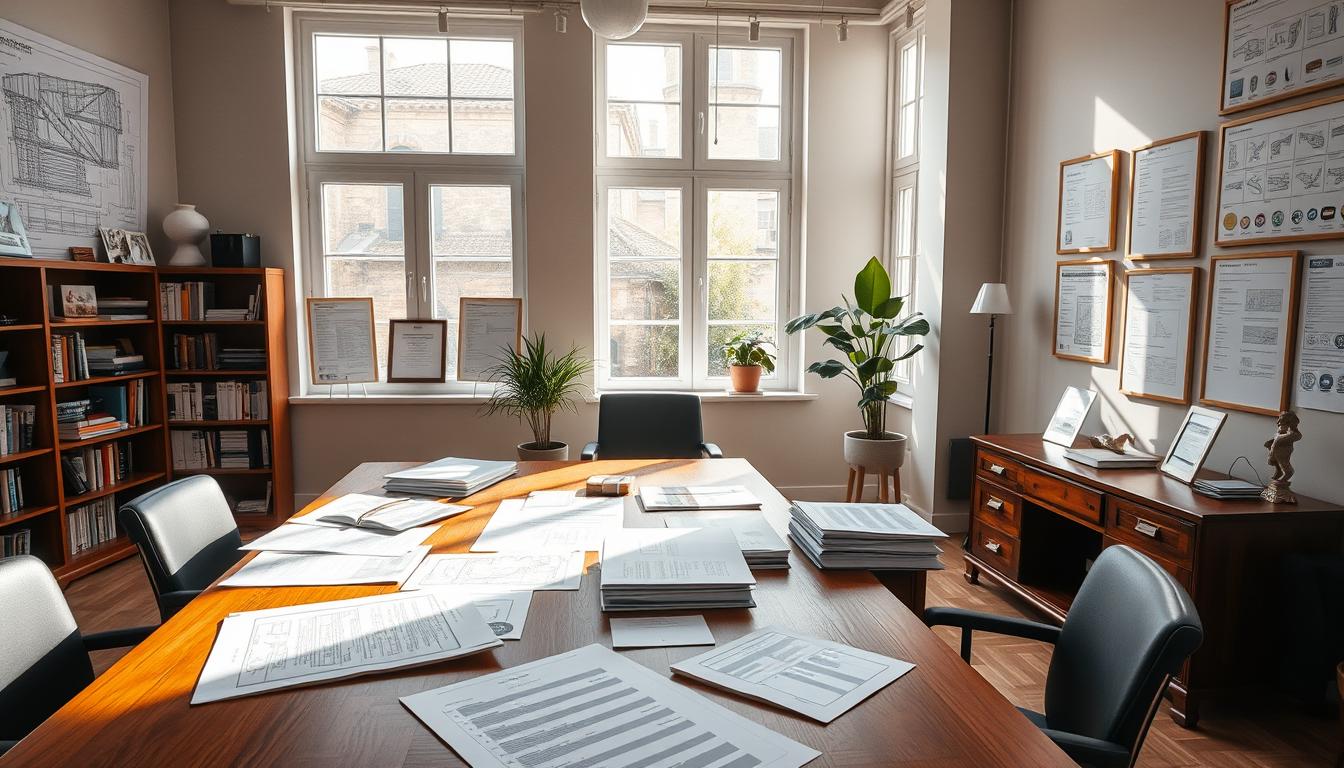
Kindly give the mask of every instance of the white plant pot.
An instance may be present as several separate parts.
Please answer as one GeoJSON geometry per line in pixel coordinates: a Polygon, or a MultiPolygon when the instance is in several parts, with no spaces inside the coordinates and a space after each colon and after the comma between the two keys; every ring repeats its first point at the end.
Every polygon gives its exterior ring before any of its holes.
{"type": "Polygon", "coordinates": [[[533,441],[517,445],[518,460],[527,461],[567,461],[569,446],[564,443],[551,443],[553,447],[543,448],[535,448],[533,441]]]}
{"type": "Polygon", "coordinates": [[[896,471],[903,465],[906,456],[907,436],[894,432],[884,432],[885,439],[875,440],[866,438],[863,429],[844,433],[843,453],[846,464],[853,467],[860,467],[869,473],[890,473],[896,471]]]}
{"type": "Polygon", "coordinates": [[[178,204],[163,220],[163,231],[176,246],[168,265],[182,267],[206,266],[207,262],[198,245],[209,231],[209,222],[203,215],[197,212],[194,205],[186,204],[178,204]]]}

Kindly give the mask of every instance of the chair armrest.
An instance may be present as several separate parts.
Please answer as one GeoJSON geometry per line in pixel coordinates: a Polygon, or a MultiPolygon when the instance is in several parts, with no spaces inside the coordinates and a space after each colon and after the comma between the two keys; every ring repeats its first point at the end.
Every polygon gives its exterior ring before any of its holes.
{"type": "Polygon", "coordinates": [[[1056,643],[1061,629],[1053,625],[1017,618],[947,607],[930,607],[924,611],[924,620],[927,626],[954,626],[962,629],[961,653],[963,660],[970,661],[972,631],[977,630],[1052,643],[1056,643]]]}
{"type": "Polygon", "coordinates": [[[598,443],[594,441],[586,444],[582,451],[580,460],[585,461],[591,461],[596,459],[598,448],[598,443]]]}
{"type": "Polygon", "coordinates": [[[1075,761],[1090,768],[1128,768],[1131,764],[1129,751],[1122,746],[1116,743],[1042,727],[1041,731],[1075,761]]]}
{"type": "Polygon", "coordinates": [[[701,450],[710,458],[723,458],[722,450],[714,443],[706,442],[701,444],[701,450]]]}
{"type": "Polygon", "coordinates": [[[86,650],[93,651],[134,646],[148,637],[157,628],[149,626],[126,628],[82,635],[82,641],[86,650]]]}

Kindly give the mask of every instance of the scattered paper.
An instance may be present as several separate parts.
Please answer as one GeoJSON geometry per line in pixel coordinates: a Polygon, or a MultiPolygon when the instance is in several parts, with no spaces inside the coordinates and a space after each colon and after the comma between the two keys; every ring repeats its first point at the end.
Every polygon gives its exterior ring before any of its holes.
{"type": "Polygon", "coordinates": [[[500,640],[517,640],[521,639],[533,592],[527,591],[495,592],[477,592],[468,590],[451,592],[459,597],[470,601],[500,640]]]}
{"type": "Polygon", "coordinates": [[[471,509],[469,506],[445,504],[431,500],[353,493],[341,496],[306,514],[291,519],[289,523],[330,527],[356,527],[378,530],[399,532],[445,519],[471,509]]]}
{"type": "Polygon", "coordinates": [[[448,587],[520,591],[545,590],[579,590],[583,569],[584,555],[581,551],[561,554],[441,554],[428,556],[406,582],[403,588],[407,590],[448,587]]]}
{"type": "Polygon", "coordinates": [[[272,552],[261,552],[231,576],[219,584],[224,587],[264,587],[381,584],[399,585],[407,579],[430,551],[430,547],[424,545],[403,556],[391,557],[326,554],[303,554],[272,552]]]}
{"type": "Polygon", "coordinates": [[[667,617],[623,618],[609,619],[613,648],[667,647],[680,646],[715,645],[715,639],[702,615],[667,617]]]}
{"type": "Polygon", "coordinates": [[[471,552],[549,552],[598,551],[606,534],[623,526],[624,502],[622,498],[577,496],[575,491],[539,491],[531,494],[526,500],[511,499],[501,502],[483,530],[471,547],[471,552]]]}
{"type": "Polygon", "coordinates": [[[413,528],[401,533],[390,533],[358,528],[339,528],[294,524],[283,524],[239,548],[246,551],[265,551],[299,553],[321,553],[391,557],[403,555],[414,550],[438,529],[435,525],[413,528]]]}

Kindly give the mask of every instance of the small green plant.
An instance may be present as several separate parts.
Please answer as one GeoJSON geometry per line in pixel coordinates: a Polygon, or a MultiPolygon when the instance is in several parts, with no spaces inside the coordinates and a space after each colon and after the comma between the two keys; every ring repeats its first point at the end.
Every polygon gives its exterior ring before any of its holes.
{"type": "Polygon", "coordinates": [[[759,365],[766,373],[772,373],[775,369],[775,356],[766,346],[773,346],[773,342],[767,339],[761,331],[744,331],[735,335],[724,344],[723,348],[727,364],[731,366],[750,366],[759,365]]]}
{"type": "Polygon", "coordinates": [[[793,319],[784,327],[787,333],[792,334],[814,326],[828,337],[822,343],[844,353],[845,360],[830,359],[812,363],[806,370],[823,378],[843,376],[851,380],[860,390],[859,408],[863,419],[866,439],[884,439],[887,398],[897,391],[898,383],[892,378],[895,363],[911,357],[923,349],[923,345],[917,343],[899,355],[896,342],[901,337],[927,335],[931,327],[920,312],[899,319],[906,297],[892,297],[889,275],[876,258],[872,258],[855,277],[853,304],[843,295],[844,306],[837,306],[823,312],[805,315],[793,319]]]}
{"type": "Polygon", "coordinates": [[[592,370],[592,364],[574,347],[559,357],[547,348],[545,334],[523,338],[523,350],[505,349],[495,365],[487,371],[487,379],[497,385],[484,409],[486,415],[504,413],[526,422],[534,437],[533,447],[539,449],[558,447],[551,439],[552,414],[563,408],[577,413],[575,400],[581,393],[581,379],[592,370]]]}

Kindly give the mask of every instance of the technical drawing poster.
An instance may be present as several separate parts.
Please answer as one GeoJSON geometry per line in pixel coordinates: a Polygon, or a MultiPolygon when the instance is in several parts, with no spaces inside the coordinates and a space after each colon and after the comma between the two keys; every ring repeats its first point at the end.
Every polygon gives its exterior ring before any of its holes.
{"type": "Polygon", "coordinates": [[[145,232],[147,203],[146,158],[148,77],[0,18],[0,199],[14,202],[20,211],[36,257],[67,258],[69,246],[97,247],[99,226],[145,232]]]}
{"type": "Polygon", "coordinates": [[[1300,93],[1324,88],[1344,78],[1344,4],[1339,0],[1241,0],[1226,7],[1225,51],[1221,104],[1222,113],[1248,108],[1255,104],[1280,100],[1300,93]]]}
{"type": "Polygon", "coordinates": [[[1215,228],[1217,245],[1298,241],[1344,237],[1344,101],[1338,96],[1227,123],[1221,129],[1218,220],[1215,228]]]}

